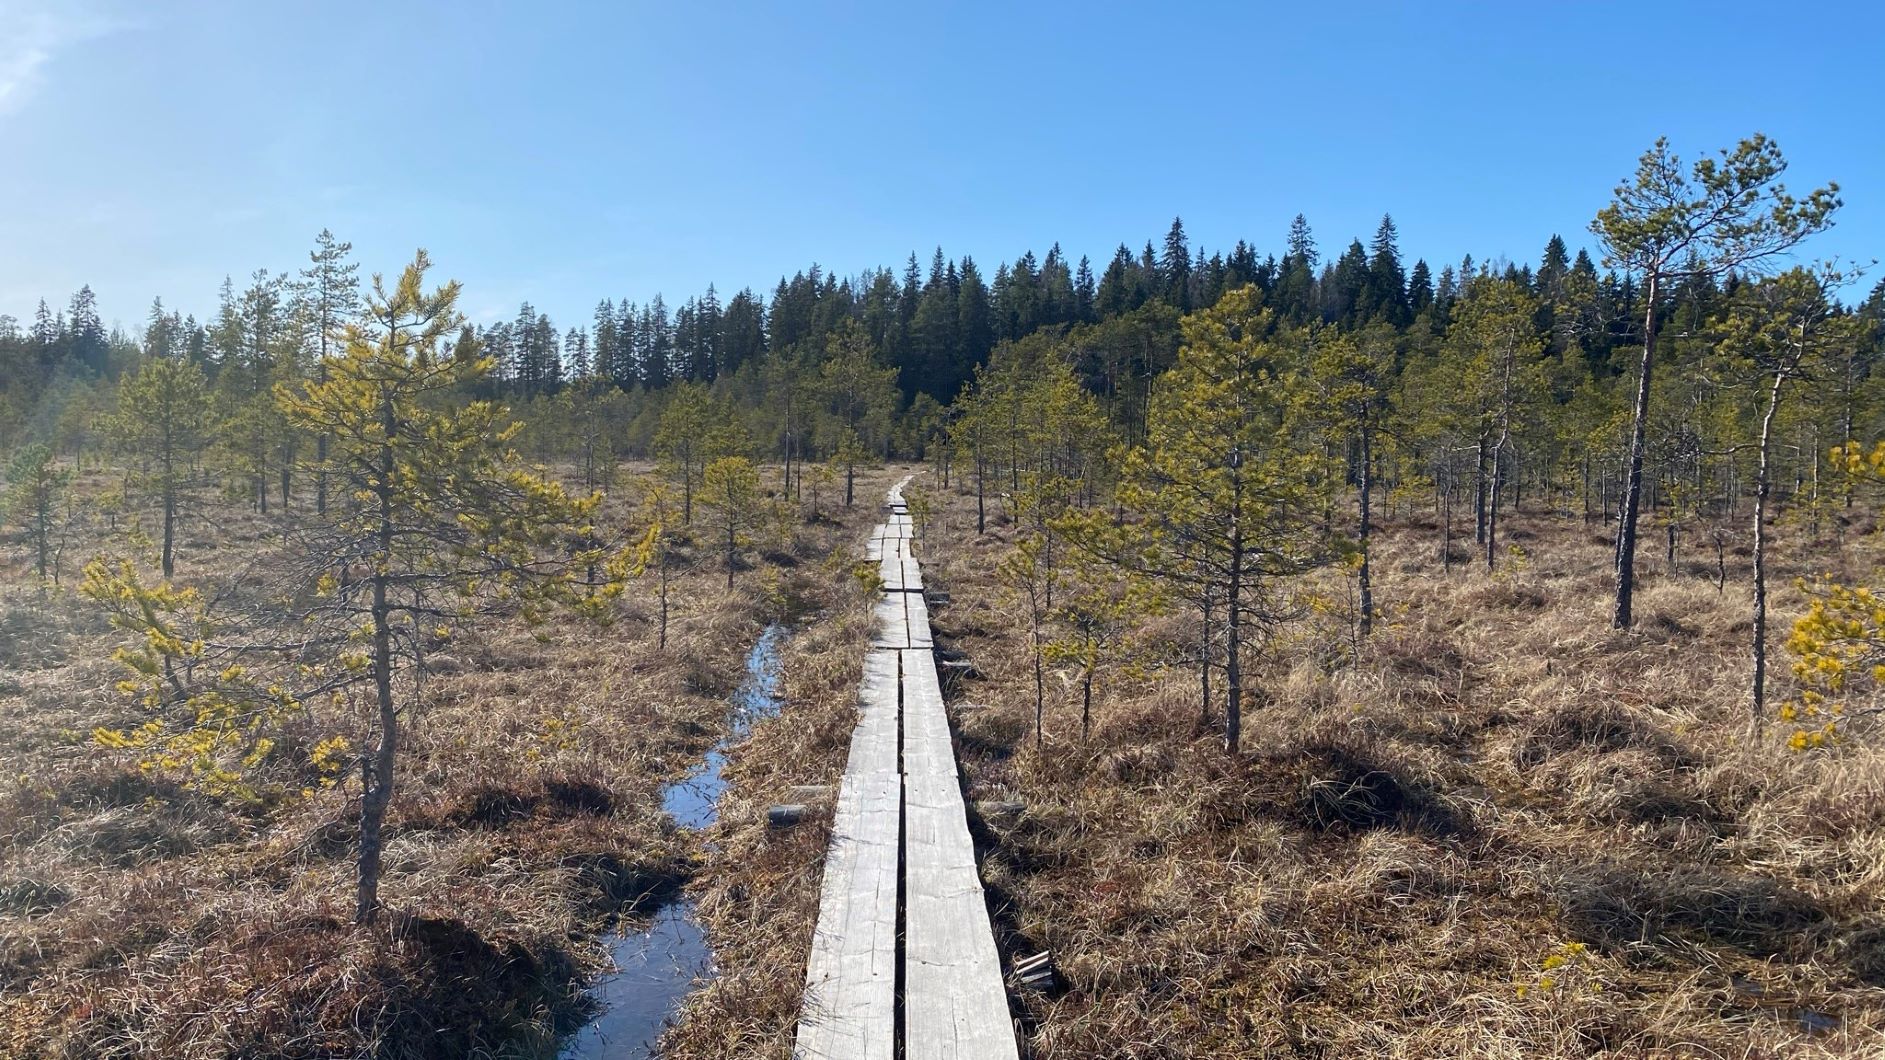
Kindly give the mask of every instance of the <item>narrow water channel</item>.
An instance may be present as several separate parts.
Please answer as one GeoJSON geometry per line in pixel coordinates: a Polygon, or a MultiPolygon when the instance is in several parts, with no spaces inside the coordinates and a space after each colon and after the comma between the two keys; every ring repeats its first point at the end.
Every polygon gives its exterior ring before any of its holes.
{"type": "MultiPolygon", "coordinates": [[[[607,940],[615,970],[599,978],[590,991],[600,1006],[598,1014],[572,1037],[559,1054],[560,1060],[642,1060],[655,1056],[655,1042],[696,982],[713,974],[712,957],[689,899],[682,897],[654,911],[638,930],[617,932],[607,940]]],[[[705,756],[689,775],[669,786],[663,794],[663,807],[680,828],[698,831],[714,824],[725,783],[721,776],[726,749],[743,738],[755,722],[775,715],[779,709],[780,649],[785,630],[777,624],[767,627],[746,657],[744,676],[730,703],[730,733],[705,756]]]]}

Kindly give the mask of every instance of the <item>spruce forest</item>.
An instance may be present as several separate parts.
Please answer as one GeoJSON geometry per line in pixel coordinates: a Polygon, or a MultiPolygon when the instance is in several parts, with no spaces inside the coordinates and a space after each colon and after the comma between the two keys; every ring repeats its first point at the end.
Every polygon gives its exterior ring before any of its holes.
{"type": "MultiPolygon", "coordinates": [[[[1658,140],[1594,189],[1588,229],[1538,235],[1535,260],[1409,258],[1391,215],[1363,238],[1310,226],[1209,246],[1182,222],[1093,259],[1053,245],[999,261],[942,247],[849,275],[815,262],[767,287],[741,275],[672,303],[653,290],[604,296],[587,319],[469,319],[452,260],[360,261],[344,232],[319,231],[299,261],[238,262],[219,292],[178,290],[117,327],[90,286],[0,328],[0,1057],[828,1057],[813,1042],[820,948],[831,931],[887,598],[928,624],[899,649],[904,749],[894,953],[916,946],[925,872],[916,843],[911,656],[934,657],[976,924],[1005,998],[991,1053],[909,1034],[896,1056],[1066,1057],[1871,1057],[1885,1037],[1885,288],[1872,266],[1815,251],[1844,206],[1833,174],[1791,174],[1780,146],[1758,133],[1723,149],[1658,140]]],[[[931,1004],[916,970],[883,987],[901,1028],[931,1004]]]]}

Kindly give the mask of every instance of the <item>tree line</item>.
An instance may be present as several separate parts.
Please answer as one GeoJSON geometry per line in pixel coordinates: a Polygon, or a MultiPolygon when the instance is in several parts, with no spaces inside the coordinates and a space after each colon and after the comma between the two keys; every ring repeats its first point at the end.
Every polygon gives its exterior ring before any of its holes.
{"type": "MultiPolygon", "coordinates": [[[[659,294],[645,302],[605,299],[586,323],[558,323],[526,302],[513,319],[462,328],[442,345],[468,359],[489,355],[496,366],[478,395],[527,402],[578,392],[622,391],[635,411],[658,405],[669,386],[817,368],[846,323],[860,327],[881,364],[894,369],[902,405],[947,406],[997,346],[1045,330],[1082,336],[1091,384],[1133,411],[1143,402],[1145,381],[1168,363],[1178,341],[1178,317],[1243,286],[1255,286],[1282,321],[1353,329],[1377,322],[1401,331],[1442,332],[1468,281],[1488,273],[1522,284],[1540,296],[1541,324],[1559,353],[1572,351],[1592,376],[1614,376],[1627,369],[1612,354],[1641,342],[1643,298],[1636,269],[1600,269],[1589,255],[1552,236],[1536,265],[1462,261],[1433,270],[1424,259],[1405,266],[1393,220],[1386,216],[1367,245],[1357,238],[1325,262],[1306,219],[1295,218],[1280,254],[1262,255],[1246,240],[1214,253],[1193,245],[1180,220],[1136,253],[1122,243],[1103,267],[1068,259],[1059,246],[997,264],[991,276],[971,257],[934,252],[926,268],[913,253],[900,269],[883,267],[845,278],[814,265],[778,282],[768,299],[747,287],[723,301],[714,285],[672,310],[659,294]]],[[[241,284],[225,280],[215,313],[203,322],[154,302],[140,335],[104,329],[91,288],[76,293],[62,312],[41,303],[30,326],[0,315],[0,447],[30,437],[78,454],[96,439],[95,420],[113,380],[144,357],[173,357],[199,365],[231,418],[273,378],[299,378],[317,369],[337,324],[358,311],[357,276],[345,244],[323,231],[306,267],[288,272],[255,271],[241,284]]],[[[1665,287],[1652,302],[1658,320],[1718,293],[1716,277],[1666,271],[1665,287]]],[[[644,453],[652,426],[632,439],[644,453]]],[[[266,447],[253,433],[248,450],[266,447]]]]}

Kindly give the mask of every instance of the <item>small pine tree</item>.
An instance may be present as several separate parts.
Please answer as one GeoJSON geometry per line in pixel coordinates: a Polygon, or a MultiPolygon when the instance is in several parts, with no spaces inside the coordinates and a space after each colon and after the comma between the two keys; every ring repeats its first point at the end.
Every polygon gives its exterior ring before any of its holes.
{"type": "Polygon", "coordinates": [[[22,528],[35,554],[37,575],[43,584],[50,576],[50,561],[58,530],[60,501],[72,479],[72,472],[55,465],[52,449],[45,444],[35,443],[21,448],[10,463],[8,472],[7,510],[13,521],[22,528]]]}
{"type": "Polygon", "coordinates": [[[1145,445],[1124,456],[1118,498],[1145,539],[1132,552],[1148,574],[1166,583],[1175,595],[1221,600],[1227,698],[1225,745],[1232,754],[1240,749],[1246,640],[1252,626],[1281,612],[1286,579],[1324,563],[1335,553],[1322,522],[1329,486],[1320,451],[1305,444],[1311,385],[1287,351],[1264,338],[1271,326],[1267,311],[1258,310],[1258,289],[1249,286],[1227,293],[1217,305],[1184,320],[1185,346],[1151,403],[1145,445]]]}
{"type": "Polygon", "coordinates": [[[555,603],[600,616],[633,567],[630,556],[608,559],[609,582],[599,586],[577,576],[603,559],[591,521],[601,497],[571,497],[557,484],[523,468],[511,444],[520,427],[495,403],[443,400],[490,371],[491,363],[440,356],[441,340],[460,326],[457,283],[425,291],[426,256],[422,250],[390,289],[376,275],[364,322],[349,326],[346,351],[331,363],[328,378],[275,389],[279,412],[295,428],[332,436],[332,473],[341,487],[327,517],[293,529],[291,554],[306,558],[279,571],[300,632],[289,647],[253,628],[246,644],[239,616],[210,643],[202,634],[210,619],[191,591],[142,584],[128,567],[93,564],[85,592],[109,608],[122,627],[142,635],[143,646],[124,658],[134,675],[126,690],[141,694],[155,715],[146,726],[99,733],[99,743],[141,751],[149,768],[186,768],[220,788],[267,756],[271,721],[352,689],[363,689],[372,708],[353,733],[321,741],[325,756],[349,761],[361,784],[355,916],[362,925],[378,919],[384,824],[395,788],[401,731],[422,705],[415,665],[424,639],[477,617],[516,611],[533,622],[555,603]],[[220,653],[230,665],[209,665],[220,653]]]}
{"type": "Polygon", "coordinates": [[[702,472],[702,497],[711,514],[711,528],[722,552],[727,588],[732,588],[740,552],[752,544],[752,532],[765,524],[765,507],[757,472],[749,460],[741,456],[726,456],[709,463],[702,472]]]}
{"type": "Polygon", "coordinates": [[[161,567],[164,578],[173,578],[176,526],[191,478],[192,466],[213,432],[214,423],[209,383],[198,365],[184,360],[157,358],[148,360],[120,385],[116,414],[108,420],[108,429],[122,449],[141,458],[143,469],[133,477],[146,491],[156,496],[162,507],[161,567]]]}

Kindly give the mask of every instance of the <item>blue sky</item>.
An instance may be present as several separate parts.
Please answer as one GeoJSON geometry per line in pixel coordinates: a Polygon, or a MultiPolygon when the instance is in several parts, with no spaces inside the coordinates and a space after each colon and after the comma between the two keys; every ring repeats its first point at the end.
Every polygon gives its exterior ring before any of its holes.
{"type": "Polygon", "coordinates": [[[206,314],[223,275],[298,267],[322,226],[353,242],[366,271],[395,271],[419,245],[466,288],[464,306],[477,319],[508,315],[526,298],[567,326],[585,321],[599,298],[665,294],[671,306],[706,286],[761,288],[815,260],[846,274],[942,246],[988,265],[1060,242],[1073,259],[1161,236],[1175,213],[1209,249],[1245,238],[1276,252],[1291,216],[1305,212],[1326,254],[1394,214],[1406,256],[1533,259],[1553,231],[1580,246],[1590,217],[1658,134],[1689,158],[1762,130],[1783,145],[1796,191],[1836,178],[1848,204],[1812,256],[1885,257],[1885,17],[1876,5],[1506,3],[1172,4],[491,3],[0,0],[0,311],[26,319],[40,296],[61,304],[80,283],[92,283],[108,318],[140,325],[151,298],[206,314]]]}

